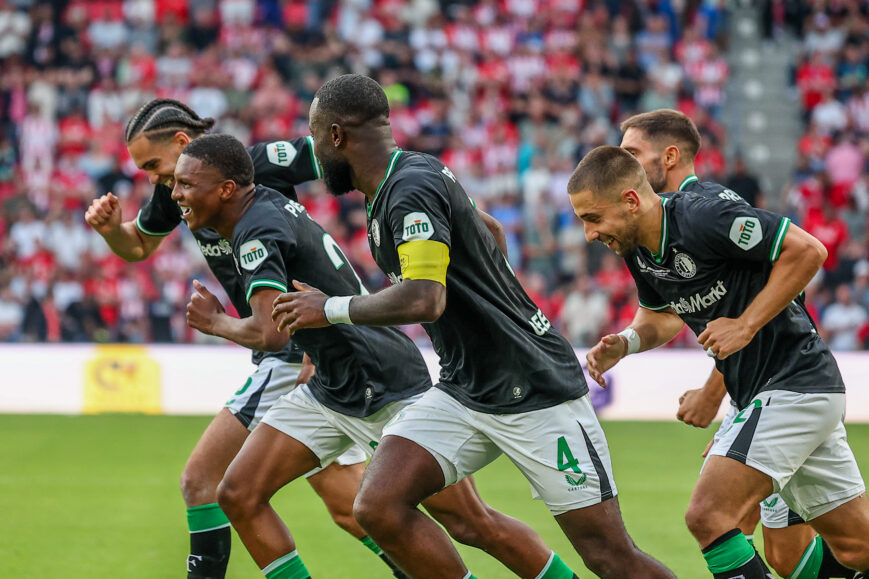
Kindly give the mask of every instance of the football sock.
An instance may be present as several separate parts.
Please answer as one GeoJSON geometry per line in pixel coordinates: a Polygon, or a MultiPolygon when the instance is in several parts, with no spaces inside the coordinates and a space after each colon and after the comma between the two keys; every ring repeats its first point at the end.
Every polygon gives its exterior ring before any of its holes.
{"type": "Polygon", "coordinates": [[[229,521],[217,503],[187,508],[187,515],[191,549],[187,561],[187,575],[188,579],[201,578],[221,578],[225,576],[231,548],[231,530],[229,521]]]}
{"type": "Polygon", "coordinates": [[[574,573],[560,558],[556,553],[552,552],[546,564],[542,570],[537,576],[536,579],[572,579],[576,577],[574,573]]]}
{"type": "Polygon", "coordinates": [[[393,572],[393,576],[399,579],[408,579],[408,577],[390,560],[386,554],[368,535],[359,539],[362,543],[382,560],[393,572]]]}
{"type": "Polygon", "coordinates": [[[739,529],[733,529],[715,540],[702,551],[710,571],[716,579],[734,579],[738,577],[745,579],[767,579],[771,576],[768,569],[756,551],[748,542],[739,529]]]}
{"type": "Polygon", "coordinates": [[[262,569],[262,573],[269,579],[310,579],[310,575],[301,559],[298,555],[296,550],[295,550],[277,559],[262,569]]]}
{"type": "Polygon", "coordinates": [[[753,548],[755,547],[753,538],[753,534],[751,535],[745,535],[745,537],[748,542],[753,548]]]}
{"type": "Polygon", "coordinates": [[[832,553],[827,543],[819,536],[813,541],[819,544],[818,548],[822,553],[817,576],[818,579],[845,578],[851,579],[860,575],[853,570],[846,567],[837,561],[832,553]]]}
{"type": "Polygon", "coordinates": [[[815,579],[819,577],[819,572],[824,554],[821,545],[821,539],[818,535],[809,544],[803,554],[794,570],[788,575],[787,579],[815,579]]]}

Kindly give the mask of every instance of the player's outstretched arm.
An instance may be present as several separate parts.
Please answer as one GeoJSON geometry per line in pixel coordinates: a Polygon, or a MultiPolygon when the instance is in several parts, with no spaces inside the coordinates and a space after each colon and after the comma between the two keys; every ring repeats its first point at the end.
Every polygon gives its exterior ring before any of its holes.
{"type": "Polygon", "coordinates": [[[252,312],[250,317],[239,319],[226,314],[218,299],[199,282],[194,280],[194,290],[187,308],[187,320],[190,327],[207,334],[219,336],[251,349],[266,351],[278,351],[286,345],[289,336],[279,333],[270,316],[271,304],[280,291],[270,288],[260,288],[255,290],[249,302],[252,312]]]}
{"type": "Polygon", "coordinates": [[[122,222],[122,212],[118,198],[110,192],[94,200],[86,212],[85,219],[90,226],[105,239],[110,248],[116,255],[129,262],[140,261],[147,258],[155,251],[164,237],[144,235],[136,226],[134,221],[122,222]]]}
{"type": "Polygon", "coordinates": [[[738,318],[719,318],[708,323],[705,330],[698,336],[698,341],[706,350],[719,359],[723,359],[745,347],[759,330],[777,315],[802,292],[826,260],[827,251],[821,242],[792,223],[788,229],[782,244],[780,255],[773,266],[767,283],[738,318]]]}
{"type": "Polygon", "coordinates": [[[292,283],[299,291],[280,294],[274,302],[272,318],[279,323],[279,331],[288,330],[291,334],[299,329],[323,327],[330,324],[343,323],[372,326],[392,326],[437,321],[446,306],[446,287],[438,282],[427,280],[404,280],[403,282],[371,295],[341,296],[329,297],[319,290],[298,281],[292,283]]]}
{"type": "Polygon", "coordinates": [[[677,419],[689,425],[701,428],[707,428],[717,414],[726,392],[723,375],[714,367],[712,372],[703,387],[686,391],[679,399],[679,407],[677,413],[677,419]]]}
{"type": "Polygon", "coordinates": [[[624,357],[628,355],[660,346],[675,337],[685,324],[674,312],[656,312],[640,307],[631,325],[624,331],[618,334],[610,334],[602,338],[587,354],[587,367],[590,376],[602,386],[606,388],[605,372],[614,366],[624,357]]]}

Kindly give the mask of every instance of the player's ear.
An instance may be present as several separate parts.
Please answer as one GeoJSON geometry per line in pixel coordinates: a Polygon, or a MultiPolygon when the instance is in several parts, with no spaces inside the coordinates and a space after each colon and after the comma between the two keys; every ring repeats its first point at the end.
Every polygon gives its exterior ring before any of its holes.
{"type": "Polygon", "coordinates": [[[177,131],[172,138],[172,142],[183,150],[184,147],[191,142],[192,138],[183,131],[177,131]]]}
{"type": "Polygon", "coordinates": [[[673,145],[666,147],[664,153],[663,158],[666,170],[669,170],[675,167],[679,164],[681,158],[681,154],[677,146],[673,145]]]}
{"type": "Polygon", "coordinates": [[[346,143],[346,131],[340,124],[336,123],[332,123],[330,127],[330,138],[333,145],[336,149],[341,149],[346,143]]]}
{"type": "Polygon", "coordinates": [[[219,191],[219,196],[222,201],[230,199],[237,188],[237,184],[232,180],[226,180],[221,183],[219,191]]]}
{"type": "Polygon", "coordinates": [[[628,211],[633,212],[640,208],[640,201],[638,192],[634,189],[627,189],[622,192],[621,196],[621,200],[623,204],[628,211]]]}

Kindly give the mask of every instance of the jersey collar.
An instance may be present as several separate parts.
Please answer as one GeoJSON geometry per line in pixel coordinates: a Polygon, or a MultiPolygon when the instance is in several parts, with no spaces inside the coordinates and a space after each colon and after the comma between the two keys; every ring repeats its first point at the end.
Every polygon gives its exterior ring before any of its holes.
{"type": "Polygon", "coordinates": [[[367,213],[370,218],[374,203],[377,199],[380,192],[387,179],[391,176],[397,161],[402,152],[403,152],[401,148],[397,148],[392,154],[384,177],[378,186],[374,196],[370,203],[367,203],[367,213]]]}
{"type": "Polygon", "coordinates": [[[658,252],[652,253],[652,257],[656,263],[661,263],[663,260],[668,241],[668,217],[666,209],[666,206],[670,199],[668,198],[661,198],[662,210],[660,242],[658,252]]]}
{"type": "Polygon", "coordinates": [[[686,187],[690,184],[697,182],[700,179],[695,174],[691,174],[682,181],[678,187],[678,191],[684,191],[686,187]]]}

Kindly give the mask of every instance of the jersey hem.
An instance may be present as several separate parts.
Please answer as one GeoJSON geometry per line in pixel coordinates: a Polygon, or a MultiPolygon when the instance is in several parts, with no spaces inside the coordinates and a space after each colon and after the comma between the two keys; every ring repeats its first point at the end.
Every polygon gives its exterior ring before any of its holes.
{"type": "Polygon", "coordinates": [[[790,218],[783,217],[779,225],[770,253],[770,261],[775,262],[779,257],[785,236],[791,222],[790,218]]]}
{"type": "Polygon", "coordinates": [[[285,293],[287,292],[287,286],[280,282],[273,280],[264,279],[262,280],[257,280],[252,282],[246,293],[246,299],[249,303],[253,292],[256,288],[263,287],[271,287],[285,293]]]}
{"type": "Polygon", "coordinates": [[[316,156],[315,157],[314,148],[313,138],[311,135],[306,137],[309,147],[309,151],[312,163],[317,179],[322,179],[323,175],[322,173],[322,169],[316,156]]]}
{"type": "Polygon", "coordinates": [[[154,232],[149,230],[142,225],[140,218],[141,214],[141,209],[137,214],[134,222],[137,229],[146,235],[153,237],[164,237],[169,235],[173,232],[171,230],[167,232],[154,232]]]}

